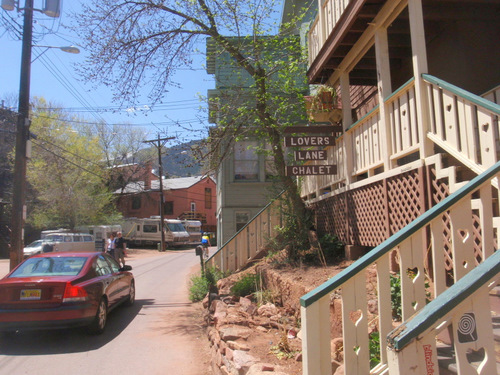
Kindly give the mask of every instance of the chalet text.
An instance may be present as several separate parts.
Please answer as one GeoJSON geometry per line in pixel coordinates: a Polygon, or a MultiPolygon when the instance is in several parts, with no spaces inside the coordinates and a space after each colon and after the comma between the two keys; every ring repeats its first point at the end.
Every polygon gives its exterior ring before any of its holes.
{"type": "Polygon", "coordinates": [[[315,165],[313,166],[286,166],[286,174],[289,176],[296,176],[317,175],[331,175],[337,173],[337,165],[315,165]]]}
{"type": "Polygon", "coordinates": [[[311,146],[328,146],[334,144],[334,136],[302,136],[300,137],[285,137],[285,147],[290,147],[311,146]]]}

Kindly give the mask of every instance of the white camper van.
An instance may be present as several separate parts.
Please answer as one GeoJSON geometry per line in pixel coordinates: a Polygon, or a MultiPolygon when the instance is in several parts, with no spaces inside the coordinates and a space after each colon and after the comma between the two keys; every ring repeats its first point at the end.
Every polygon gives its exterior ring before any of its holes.
{"type": "Polygon", "coordinates": [[[182,220],[182,223],[186,230],[189,234],[190,238],[190,243],[193,244],[201,244],[202,232],[202,225],[201,221],[195,220],[182,220]]]}
{"type": "MultiPolygon", "coordinates": [[[[161,242],[160,216],[153,216],[149,218],[127,218],[122,225],[122,233],[128,245],[155,245],[161,242]]],[[[183,226],[180,220],[170,219],[164,219],[166,226],[165,239],[167,248],[173,246],[181,246],[189,244],[189,234],[183,226]]]]}
{"type": "Polygon", "coordinates": [[[62,252],[66,251],[75,252],[87,252],[96,251],[96,246],[93,235],[86,233],[51,233],[45,235],[44,239],[50,241],[54,252],[62,252]]]}

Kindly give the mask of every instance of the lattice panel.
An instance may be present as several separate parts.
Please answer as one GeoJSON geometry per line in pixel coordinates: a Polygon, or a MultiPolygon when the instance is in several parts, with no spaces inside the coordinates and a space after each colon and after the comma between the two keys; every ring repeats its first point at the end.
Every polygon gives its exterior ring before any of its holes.
{"type": "Polygon", "coordinates": [[[385,240],[388,232],[385,207],[386,201],[383,182],[378,182],[355,190],[348,194],[348,219],[350,244],[362,246],[376,246],[385,240]]]}
{"type": "Polygon", "coordinates": [[[413,171],[388,179],[387,182],[387,190],[389,214],[389,226],[391,235],[403,228],[419,216],[425,210],[424,205],[425,202],[422,193],[423,189],[420,188],[422,176],[417,171],[413,171]]]}
{"type": "Polygon", "coordinates": [[[316,215],[316,221],[317,231],[320,236],[328,233],[336,235],[342,243],[347,243],[346,220],[346,216],[345,193],[343,193],[318,202],[312,207],[316,215]]]}
{"type": "MultiPolygon", "coordinates": [[[[434,165],[428,168],[429,173],[429,179],[431,187],[431,206],[435,205],[444,199],[450,194],[449,190],[448,179],[436,180],[436,170],[434,165]]],[[[444,254],[444,263],[446,271],[451,271],[453,268],[453,263],[451,243],[451,228],[449,215],[447,211],[442,217],[443,226],[442,235],[444,254]]]]}

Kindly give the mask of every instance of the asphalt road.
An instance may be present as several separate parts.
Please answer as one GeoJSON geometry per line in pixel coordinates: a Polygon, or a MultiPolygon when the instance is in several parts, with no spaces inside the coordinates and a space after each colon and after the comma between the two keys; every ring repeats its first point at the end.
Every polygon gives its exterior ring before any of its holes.
{"type": "MultiPolygon", "coordinates": [[[[190,303],[187,296],[188,275],[199,268],[199,257],[194,256],[194,250],[161,253],[155,252],[146,257],[140,257],[128,260],[136,280],[136,304],[131,307],[119,307],[109,314],[107,330],[100,336],[90,336],[81,329],[19,333],[13,337],[0,338],[0,374],[75,375],[82,374],[106,375],[123,374],[147,374],[192,375],[209,374],[207,358],[208,342],[199,324],[201,320],[197,308],[190,303]]],[[[1,260],[0,265],[0,275],[4,275],[8,270],[8,262],[1,260]]]]}

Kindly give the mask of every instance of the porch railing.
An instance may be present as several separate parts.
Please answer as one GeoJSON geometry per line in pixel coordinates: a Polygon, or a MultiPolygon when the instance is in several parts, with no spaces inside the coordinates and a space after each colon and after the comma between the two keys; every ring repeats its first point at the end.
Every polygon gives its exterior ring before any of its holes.
{"type": "MultiPolygon", "coordinates": [[[[301,308],[303,335],[303,374],[308,375],[331,375],[330,303],[332,292],[341,290],[344,363],[346,374],[360,374],[392,372],[388,365],[388,355],[385,339],[393,329],[393,307],[396,302],[391,295],[391,276],[390,257],[394,250],[399,260],[399,272],[395,274],[401,282],[401,303],[397,307],[401,308],[403,322],[426,306],[426,300],[441,294],[447,289],[447,285],[455,283],[475,267],[477,259],[474,249],[474,230],[472,219],[473,212],[480,217],[481,226],[480,257],[483,261],[494,253],[494,241],[493,206],[499,204],[493,197],[492,181],[500,172],[500,161],[432,208],[337,275],[301,298],[301,308]],[[377,274],[376,297],[378,301],[378,311],[376,316],[369,319],[367,304],[367,293],[366,272],[370,266],[375,266],[377,274]],[[451,227],[451,256],[453,260],[453,275],[449,276],[444,266],[443,217],[446,213],[451,227]],[[369,325],[375,325],[380,337],[380,364],[370,370],[369,325]],[[432,278],[428,277],[424,265],[424,259],[430,252],[432,260],[432,278]],[[433,287],[431,291],[427,285],[430,281],[433,287]]],[[[487,357],[486,361],[496,361],[494,357],[487,357]]]]}
{"type": "Polygon", "coordinates": [[[309,64],[310,66],[318,54],[321,48],[325,43],[350,1],[351,0],[326,0],[323,1],[317,16],[310,29],[308,38],[309,44],[309,64]]]}
{"type": "Polygon", "coordinates": [[[232,237],[207,260],[205,264],[210,267],[216,267],[225,272],[233,272],[243,267],[261,251],[269,239],[273,237],[277,226],[281,226],[282,224],[280,196],[269,203],[242,228],[232,237]]]}
{"type": "Polygon", "coordinates": [[[430,128],[427,136],[436,144],[478,174],[482,172],[500,160],[499,127],[500,105],[468,92],[462,89],[430,75],[424,73],[423,78],[426,83],[428,92],[430,112],[430,128]]]}

